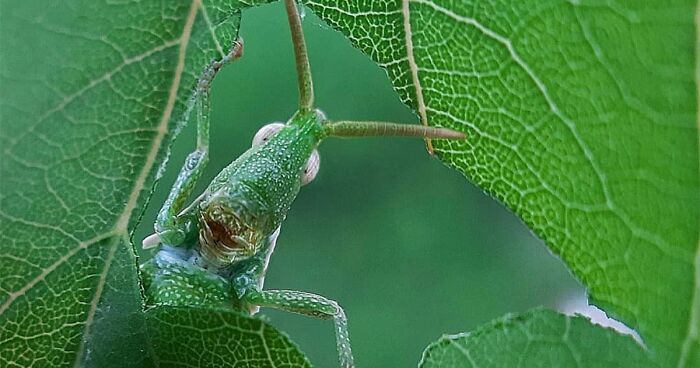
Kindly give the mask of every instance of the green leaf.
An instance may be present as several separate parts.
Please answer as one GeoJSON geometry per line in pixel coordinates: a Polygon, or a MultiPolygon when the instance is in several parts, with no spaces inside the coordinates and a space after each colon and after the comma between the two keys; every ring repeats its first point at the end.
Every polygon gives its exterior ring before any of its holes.
{"type": "MultiPolygon", "coordinates": [[[[142,366],[167,359],[173,352],[167,350],[166,341],[175,349],[177,341],[188,342],[218,321],[217,332],[229,336],[216,341],[200,338],[198,343],[215,345],[230,342],[229,350],[241,343],[232,339],[240,336],[253,345],[233,355],[222,347],[209,351],[228,355],[217,358],[232,363],[239,357],[277,365],[307,365],[304,358],[289,341],[258,320],[215,311],[158,309],[144,314],[135,253],[129,237],[146,202],[175,132],[179,129],[194,83],[206,64],[227,52],[238,32],[241,5],[228,1],[193,1],[133,2],[75,0],[67,1],[0,2],[0,149],[0,270],[0,365],[9,367],[44,366],[142,366]]],[[[205,355],[201,352],[180,357],[181,365],[193,365],[205,355]]]]}
{"type": "Polygon", "coordinates": [[[690,0],[616,1],[583,0],[579,1],[412,0],[344,2],[308,0],[311,9],[341,32],[386,70],[401,99],[416,110],[424,124],[451,127],[468,133],[466,142],[433,141],[437,156],[511,208],[563,260],[588,289],[592,302],[637,330],[662,363],[690,367],[700,361],[700,261],[698,229],[700,211],[695,51],[696,29],[693,20],[697,4],[690,0]]]}
{"type": "Polygon", "coordinates": [[[288,338],[261,320],[245,317],[233,311],[180,307],[158,307],[146,311],[147,323],[149,330],[149,345],[157,365],[169,367],[179,366],[206,367],[239,367],[243,366],[258,367],[307,367],[311,366],[304,356],[298,352],[288,338]]]}
{"type": "Polygon", "coordinates": [[[419,367],[424,368],[475,367],[492,367],[497,368],[520,367],[649,367],[653,366],[643,349],[629,336],[620,335],[613,330],[591,324],[589,320],[580,316],[569,317],[545,309],[535,309],[520,315],[510,315],[494,321],[470,333],[444,336],[429,346],[424,352],[419,367]]]}

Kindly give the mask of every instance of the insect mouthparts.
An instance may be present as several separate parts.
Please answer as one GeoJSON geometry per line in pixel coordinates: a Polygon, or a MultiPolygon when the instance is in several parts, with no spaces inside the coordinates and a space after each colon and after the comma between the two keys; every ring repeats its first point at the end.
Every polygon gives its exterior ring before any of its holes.
{"type": "Polygon", "coordinates": [[[201,255],[208,261],[219,266],[226,266],[238,260],[249,257],[257,251],[258,236],[256,231],[245,223],[229,209],[216,204],[204,209],[201,213],[200,218],[199,247],[201,255]]]}

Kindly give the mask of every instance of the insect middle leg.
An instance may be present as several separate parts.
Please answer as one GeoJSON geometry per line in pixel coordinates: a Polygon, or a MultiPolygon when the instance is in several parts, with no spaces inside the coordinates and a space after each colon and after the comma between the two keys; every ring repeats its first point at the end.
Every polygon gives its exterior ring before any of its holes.
{"type": "Polygon", "coordinates": [[[315,294],[305,292],[288,290],[250,290],[243,296],[242,300],[254,306],[269,307],[315,317],[325,319],[334,319],[336,340],[340,364],[341,368],[350,368],[354,366],[348,331],[347,319],[343,310],[337,302],[315,294]]]}
{"type": "Polygon", "coordinates": [[[155,235],[144,240],[144,247],[155,245],[159,242],[175,246],[182,244],[193,227],[192,221],[197,219],[188,218],[187,214],[180,215],[185,203],[203,172],[208,161],[209,135],[210,118],[209,114],[210,108],[210,101],[209,94],[212,81],[222,66],[241,57],[243,52],[243,43],[241,38],[235,41],[231,50],[224,58],[211,62],[198,81],[195,93],[190,101],[186,114],[189,115],[193,107],[196,115],[197,131],[197,142],[195,151],[188,155],[168,196],[158,214],[155,224],[155,235]]]}

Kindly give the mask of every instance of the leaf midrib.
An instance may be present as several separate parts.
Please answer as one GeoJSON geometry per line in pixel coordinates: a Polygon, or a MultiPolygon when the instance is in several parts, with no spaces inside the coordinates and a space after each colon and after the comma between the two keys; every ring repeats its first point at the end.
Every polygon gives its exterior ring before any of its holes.
{"type": "MultiPolygon", "coordinates": [[[[411,73],[413,85],[416,91],[416,102],[421,121],[425,124],[429,124],[425,110],[436,112],[425,105],[422,94],[422,89],[418,73],[420,69],[413,54],[413,42],[411,38],[410,12],[409,5],[412,2],[425,5],[459,22],[473,26],[486,35],[503,45],[517,64],[524,69],[540,91],[548,104],[552,113],[567,126],[595,172],[606,201],[605,205],[609,211],[621,220],[633,235],[647,240],[666,255],[676,261],[685,262],[691,257],[694,274],[692,293],[690,300],[690,312],[687,325],[687,332],[683,338],[677,363],[679,367],[686,367],[688,356],[693,349],[693,342],[700,340],[700,238],[694,255],[676,249],[662,236],[646,230],[636,225],[629,215],[617,206],[607,187],[605,175],[594,158],[593,153],[577,131],[574,121],[565,116],[549,94],[545,85],[528,65],[520,57],[509,39],[496,33],[473,18],[466,17],[455,13],[429,0],[402,0],[402,12],[404,23],[406,54],[411,73]]],[[[699,128],[700,123],[700,61],[696,58],[695,82],[698,100],[696,118],[699,128]]],[[[695,25],[700,24],[700,12],[695,13],[695,25]]],[[[696,27],[696,40],[700,39],[700,28],[696,27]]],[[[696,43],[696,55],[700,55],[700,44],[696,43]]]]}
{"type": "MultiPolygon", "coordinates": [[[[116,223],[114,230],[117,239],[122,237],[128,241],[127,237],[129,220],[133,211],[136,207],[140,195],[146,181],[153,167],[168,129],[168,125],[175,105],[185,65],[187,48],[196,16],[202,0],[192,0],[183,28],[182,34],[178,40],[178,57],[173,78],[168,94],[168,98],[156,130],[156,135],[151,145],[151,149],[146,157],[144,164],[135,182],[126,205],[116,223]]],[[[91,326],[106,282],[106,275],[114,259],[114,255],[119,244],[118,240],[112,245],[99,279],[86,321],[82,339],[74,363],[77,368],[82,361],[91,326]]]]}
{"type": "MultiPolygon", "coordinates": [[[[690,302],[691,302],[690,308],[691,314],[688,323],[687,331],[682,343],[677,368],[685,367],[688,363],[689,355],[693,347],[692,344],[694,340],[696,343],[695,349],[700,349],[698,341],[700,341],[700,224],[698,224],[698,235],[699,235],[693,267],[694,268],[693,291],[690,302]]],[[[700,43],[697,42],[700,40],[700,11],[697,10],[700,8],[700,0],[696,4],[695,23],[696,27],[695,66],[695,76],[696,98],[696,121],[698,129],[700,130],[700,43]]]]}
{"type": "MultiPolygon", "coordinates": [[[[82,250],[102,241],[112,238],[109,251],[100,274],[85,322],[85,326],[82,334],[83,338],[75,356],[74,366],[80,366],[85,353],[87,339],[102,295],[104,291],[108,272],[115,257],[116,251],[123,240],[128,244],[129,222],[145,184],[154,166],[168,130],[168,125],[176,104],[186,62],[187,48],[195,21],[199,10],[203,9],[201,0],[192,0],[179,38],[166,42],[143,53],[125,60],[120,64],[100,77],[92,80],[86,85],[64,99],[57,105],[41,115],[34,126],[65,107],[95,86],[109,79],[128,65],[138,62],[156,53],[178,45],[178,56],[171,84],[168,93],[168,97],[158,124],[155,130],[156,134],[150,146],[150,150],[129,194],[127,202],[117,219],[112,229],[85,241],[81,241],[56,261],[42,270],[42,272],[19,289],[11,294],[0,307],[0,315],[10,308],[15,301],[82,250]]],[[[205,21],[219,50],[220,46],[213,32],[211,23],[207,14],[205,21]]],[[[24,132],[28,133],[33,129],[33,125],[24,132]]],[[[11,150],[12,143],[5,150],[11,150]]]]}
{"type": "MultiPolygon", "coordinates": [[[[428,126],[427,112],[423,94],[422,87],[419,77],[419,68],[416,62],[413,47],[413,36],[410,13],[410,0],[402,0],[402,6],[401,11],[403,20],[404,32],[404,41],[406,49],[407,61],[410,70],[412,83],[415,89],[417,110],[422,124],[428,126]]],[[[430,138],[425,139],[428,151],[431,155],[434,152],[430,138]]]]}

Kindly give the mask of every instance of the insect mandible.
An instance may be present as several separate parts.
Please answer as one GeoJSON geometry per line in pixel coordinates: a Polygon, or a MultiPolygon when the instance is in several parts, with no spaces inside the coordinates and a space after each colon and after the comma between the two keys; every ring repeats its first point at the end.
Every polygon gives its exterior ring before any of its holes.
{"type": "Polygon", "coordinates": [[[201,195],[185,206],[208,160],[209,120],[209,90],[211,82],[222,66],[242,56],[243,45],[240,39],[235,42],[229,54],[221,60],[213,61],[205,70],[199,80],[188,110],[194,109],[197,126],[197,149],[189,154],[167,198],[157,216],[154,233],[143,240],[144,248],[159,246],[158,251],[152,259],[141,265],[147,305],[230,307],[253,314],[261,307],[270,307],[321,318],[334,320],[340,367],[354,367],[345,313],[337,302],[311,293],[288,290],[263,290],[263,284],[269,259],[274,250],[281,225],[301,186],[313,180],[319,167],[318,145],[327,137],[378,136],[410,136],[427,138],[464,139],[464,134],[449,129],[415,125],[378,122],[331,121],[313,106],[313,86],[299,14],[294,0],[285,0],[295,53],[299,85],[299,110],[285,123],[274,123],[264,126],[254,137],[252,147],[220,172],[201,195]]]}

